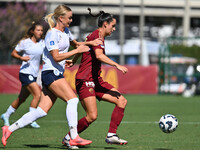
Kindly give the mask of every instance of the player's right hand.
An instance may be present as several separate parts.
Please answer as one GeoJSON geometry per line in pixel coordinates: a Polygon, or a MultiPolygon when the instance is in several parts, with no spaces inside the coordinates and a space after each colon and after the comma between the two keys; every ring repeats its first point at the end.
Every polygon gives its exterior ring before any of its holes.
{"type": "Polygon", "coordinates": [[[122,71],[123,74],[125,74],[129,71],[128,70],[125,66],[118,65],[116,66],[118,70],[122,71]]]}
{"type": "Polygon", "coordinates": [[[80,45],[77,49],[78,51],[78,53],[88,52],[90,49],[88,46],[84,45],[80,45]]]}
{"type": "Polygon", "coordinates": [[[28,56],[24,56],[19,59],[26,62],[30,60],[30,57],[28,56]]]}

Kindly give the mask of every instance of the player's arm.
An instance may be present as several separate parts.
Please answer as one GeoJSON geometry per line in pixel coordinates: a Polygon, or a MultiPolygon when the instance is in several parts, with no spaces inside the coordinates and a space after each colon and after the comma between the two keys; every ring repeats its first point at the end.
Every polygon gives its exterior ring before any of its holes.
{"type": "Polygon", "coordinates": [[[89,51],[89,47],[84,45],[80,45],[78,48],[68,52],[64,53],[59,53],[59,50],[58,49],[52,50],[50,52],[54,60],[57,62],[64,60],[76,54],[77,54],[89,51]]]}
{"type": "Polygon", "coordinates": [[[128,71],[129,70],[125,67],[120,65],[112,60],[104,54],[102,49],[96,49],[95,52],[96,58],[100,61],[104,63],[108,64],[115,67],[119,70],[123,72],[123,74],[127,73],[128,71]]]}
{"type": "Polygon", "coordinates": [[[17,50],[15,49],[14,49],[11,54],[11,56],[15,58],[23,61],[27,61],[31,59],[30,58],[29,56],[23,56],[23,57],[20,55],[19,55],[17,50]]]}
{"type": "Polygon", "coordinates": [[[99,38],[95,39],[92,41],[79,42],[75,40],[71,41],[70,44],[72,46],[75,48],[76,48],[81,45],[94,46],[102,45],[103,44],[102,39],[103,38],[99,38]]]}
{"type": "Polygon", "coordinates": [[[81,55],[80,53],[78,54],[76,54],[73,58],[72,60],[66,60],[66,65],[64,66],[68,67],[71,67],[76,63],[78,59],[81,55]]]}

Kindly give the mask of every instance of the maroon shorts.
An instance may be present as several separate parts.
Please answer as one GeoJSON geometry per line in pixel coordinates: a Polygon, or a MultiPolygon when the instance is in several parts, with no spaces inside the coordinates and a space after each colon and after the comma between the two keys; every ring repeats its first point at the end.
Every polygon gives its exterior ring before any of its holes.
{"type": "Polygon", "coordinates": [[[99,78],[99,79],[94,81],[90,81],[76,80],[76,90],[79,96],[79,99],[82,100],[85,98],[92,96],[96,96],[97,99],[100,100],[102,99],[102,96],[113,88],[115,88],[107,82],[105,82],[101,79],[103,78],[99,78]]]}

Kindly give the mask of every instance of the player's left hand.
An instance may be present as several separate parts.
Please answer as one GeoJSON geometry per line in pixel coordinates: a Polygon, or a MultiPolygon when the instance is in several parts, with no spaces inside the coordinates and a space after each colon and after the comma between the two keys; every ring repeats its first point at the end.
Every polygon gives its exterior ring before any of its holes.
{"type": "Polygon", "coordinates": [[[70,66],[71,68],[74,64],[72,60],[66,60],[66,62],[65,66],[69,68],[70,66]]]}
{"type": "Polygon", "coordinates": [[[102,43],[103,39],[102,38],[98,38],[96,39],[92,41],[91,40],[91,45],[94,46],[103,45],[103,41],[102,43]]]}

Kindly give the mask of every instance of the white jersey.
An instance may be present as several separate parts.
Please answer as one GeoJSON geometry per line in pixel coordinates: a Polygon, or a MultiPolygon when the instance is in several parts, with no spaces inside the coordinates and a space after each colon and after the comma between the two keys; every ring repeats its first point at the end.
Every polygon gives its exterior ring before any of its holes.
{"type": "Polygon", "coordinates": [[[29,74],[34,75],[32,76],[37,77],[38,75],[40,64],[41,56],[44,50],[45,46],[44,40],[41,39],[39,42],[35,43],[29,38],[28,38],[20,41],[15,48],[16,51],[18,52],[22,52],[22,56],[29,56],[30,58],[30,60],[26,62],[24,60],[20,68],[20,73],[29,74]]]}
{"type": "Polygon", "coordinates": [[[63,32],[57,29],[53,28],[51,30],[47,32],[47,34],[45,38],[45,47],[46,45],[43,55],[43,67],[42,71],[49,70],[53,70],[57,72],[57,71],[62,74],[64,73],[65,64],[65,60],[58,62],[55,61],[50,53],[51,50],[59,49],[59,53],[64,53],[68,52],[68,50],[70,46],[70,41],[74,40],[73,39],[71,32],[66,27],[65,32],[63,32]]]}

